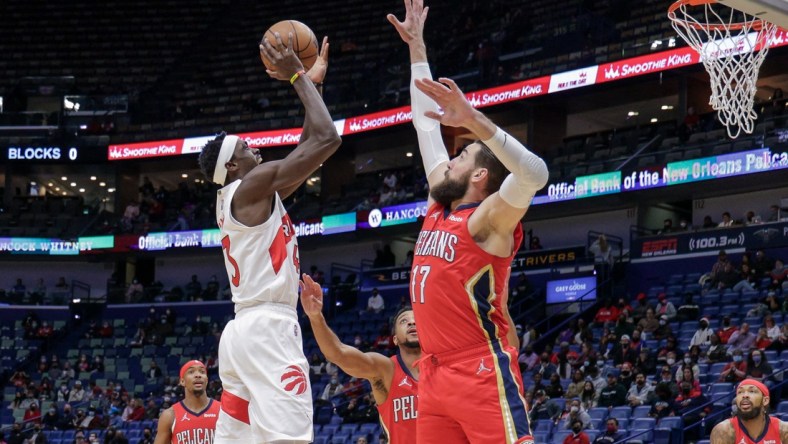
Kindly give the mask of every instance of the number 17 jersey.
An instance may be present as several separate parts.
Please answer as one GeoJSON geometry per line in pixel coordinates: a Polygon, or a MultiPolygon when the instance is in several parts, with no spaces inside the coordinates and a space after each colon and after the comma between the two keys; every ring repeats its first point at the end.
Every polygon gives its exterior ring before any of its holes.
{"type": "Polygon", "coordinates": [[[271,213],[268,219],[261,224],[249,227],[239,222],[231,215],[231,201],[242,180],[236,180],[217,191],[216,215],[220,233],[224,259],[236,312],[246,307],[250,307],[262,302],[274,302],[296,307],[298,298],[299,268],[298,246],[294,228],[278,193],[274,193],[271,213]]]}
{"type": "Polygon", "coordinates": [[[514,232],[512,253],[506,257],[498,257],[483,250],[474,240],[468,229],[468,220],[479,204],[463,204],[453,211],[434,203],[428,210],[415,246],[410,285],[411,300],[422,350],[428,354],[437,354],[492,343],[505,346],[505,338],[509,327],[501,309],[501,297],[505,289],[512,260],[523,238],[522,228],[519,224],[514,232]]]}

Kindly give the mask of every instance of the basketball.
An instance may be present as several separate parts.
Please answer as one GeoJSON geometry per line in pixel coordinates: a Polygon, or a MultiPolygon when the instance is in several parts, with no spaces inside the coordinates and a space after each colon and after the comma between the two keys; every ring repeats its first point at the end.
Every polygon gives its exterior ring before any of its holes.
{"type": "MultiPolygon", "coordinates": [[[[288,43],[288,34],[293,33],[293,48],[296,54],[299,58],[304,66],[305,70],[309,70],[317,59],[318,53],[318,42],[314,33],[308,26],[301,22],[294,20],[283,20],[271,26],[264,34],[264,38],[276,47],[275,31],[279,33],[282,41],[286,46],[288,43]]],[[[266,68],[270,70],[275,70],[275,66],[261,53],[260,57],[266,68]]]]}

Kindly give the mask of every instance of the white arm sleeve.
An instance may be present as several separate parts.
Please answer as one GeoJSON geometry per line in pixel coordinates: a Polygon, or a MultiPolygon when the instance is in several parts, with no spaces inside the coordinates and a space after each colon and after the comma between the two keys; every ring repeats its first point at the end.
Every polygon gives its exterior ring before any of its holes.
{"type": "Polygon", "coordinates": [[[538,156],[530,151],[516,139],[498,127],[492,138],[483,141],[511,173],[504,181],[500,189],[499,194],[504,201],[516,208],[527,208],[536,192],[546,185],[549,175],[545,162],[538,156]]]}
{"type": "Polygon", "coordinates": [[[438,121],[425,116],[424,113],[430,110],[438,113],[439,108],[437,104],[416,87],[414,80],[418,78],[432,78],[428,63],[423,61],[411,64],[411,80],[410,87],[412,114],[412,120],[417,132],[420,152],[423,160],[425,172],[428,177],[439,164],[450,160],[442,138],[438,121]]]}

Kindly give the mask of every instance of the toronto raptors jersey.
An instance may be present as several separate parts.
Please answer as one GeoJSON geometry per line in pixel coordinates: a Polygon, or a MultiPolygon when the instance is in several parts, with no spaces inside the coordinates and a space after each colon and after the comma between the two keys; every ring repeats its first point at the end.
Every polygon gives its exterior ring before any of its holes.
{"type": "Polygon", "coordinates": [[[737,417],[729,419],[735,431],[735,444],[781,444],[780,427],[780,421],[771,417],[766,414],[766,426],[760,436],[753,438],[749,436],[739,418],[737,417]]]}
{"type": "Polygon", "coordinates": [[[511,262],[522,240],[522,229],[519,223],[514,233],[512,253],[506,257],[498,257],[484,251],[473,239],[468,229],[468,220],[478,206],[478,203],[459,206],[456,210],[450,211],[438,204],[433,204],[428,210],[415,247],[410,286],[411,300],[422,350],[429,354],[436,354],[495,342],[497,348],[509,345],[504,341],[509,327],[501,309],[501,296],[505,290],[511,262]]]}
{"type": "Polygon", "coordinates": [[[220,228],[224,258],[236,311],[263,302],[275,302],[296,307],[298,295],[299,265],[298,247],[293,225],[277,193],[274,194],[273,207],[269,219],[262,224],[250,227],[244,225],[235,220],[231,212],[231,201],[242,180],[237,180],[217,191],[217,223],[220,228]]]}
{"type": "Polygon", "coordinates": [[[174,422],[173,420],[171,444],[212,444],[214,439],[214,433],[220,409],[221,402],[211,399],[207,407],[202,412],[192,412],[181,401],[173,405],[174,422]]]}
{"type": "Polygon", "coordinates": [[[418,382],[412,375],[402,360],[401,356],[398,354],[390,358],[394,365],[394,372],[386,401],[382,404],[377,406],[382,425],[385,430],[391,444],[412,444],[416,442],[416,427],[418,392],[418,382]]]}

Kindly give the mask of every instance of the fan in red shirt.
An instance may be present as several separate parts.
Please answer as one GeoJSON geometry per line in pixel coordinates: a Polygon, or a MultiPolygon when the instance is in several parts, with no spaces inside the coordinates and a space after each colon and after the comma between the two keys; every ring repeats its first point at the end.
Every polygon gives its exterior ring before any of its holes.
{"type": "Polygon", "coordinates": [[[581,420],[575,420],[572,424],[572,434],[566,436],[562,444],[590,444],[590,439],[588,435],[583,431],[583,425],[581,420]]]}
{"type": "Polygon", "coordinates": [[[603,325],[609,323],[614,323],[618,320],[619,314],[618,308],[614,306],[610,300],[606,300],[604,303],[605,305],[598,310],[594,318],[594,322],[598,324],[603,325]]]}

